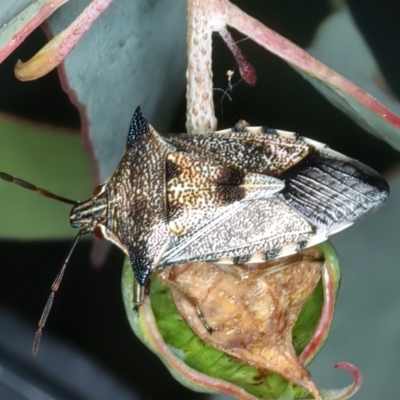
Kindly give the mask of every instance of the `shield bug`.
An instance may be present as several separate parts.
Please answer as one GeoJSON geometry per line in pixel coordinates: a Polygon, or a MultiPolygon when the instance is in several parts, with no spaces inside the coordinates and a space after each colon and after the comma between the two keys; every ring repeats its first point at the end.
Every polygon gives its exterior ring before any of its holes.
{"type": "Polygon", "coordinates": [[[169,266],[191,262],[210,262],[218,264],[253,264],[287,256],[324,241],[331,235],[351,225],[366,214],[378,208],[387,198],[389,191],[388,184],[379,174],[367,166],[330,149],[325,145],[293,133],[261,127],[248,127],[243,124],[231,129],[205,134],[159,134],[147,121],[138,107],[131,120],[125,153],[115,171],[105,183],[96,188],[91,198],[80,203],[58,196],[4,173],[0,173],[0,177],[50,197],[73,204],[70,216],[71,225],[79,230],[70,252],[52,287],[52,291],[39,324],[33,351],[37,352],[41,332],[73,249],[82,235],[90,233],[114,243],[130,257],[135,279],[133,304],[138,308],[143,301],[146,285],[153,271],[169,266]]]}

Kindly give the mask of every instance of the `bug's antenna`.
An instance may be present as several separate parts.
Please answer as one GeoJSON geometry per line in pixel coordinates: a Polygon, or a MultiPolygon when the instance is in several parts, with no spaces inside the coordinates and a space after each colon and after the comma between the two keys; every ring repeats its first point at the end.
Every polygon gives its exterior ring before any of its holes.
{"type": "Polygon", "coordinates": [[[33,356],[37,355],[41,338],[42,332],[48,317],[54,300],[55,294],[58,290],[71,256],[81,236],[89,232],[85,230],[81,230],[75,238],[71,248],[65,260],[54,281],[51,287],[51,292],[48,298],[47,302],[45,306],[38,324],[38,328],[36,332],[33,344],[32,350],[33,356]]]}
{"type": "Polygon", "coordinates": [[[22,187],[36,192],[41,195],[66,203],[74,205],[76,205],[80,202],[74,200],[68,199],[50,192],[44,189],[38,187],[32,184],[3,172],[0,172],[0,178],[4,180],[9,182],[14,183],[22,187]]]}

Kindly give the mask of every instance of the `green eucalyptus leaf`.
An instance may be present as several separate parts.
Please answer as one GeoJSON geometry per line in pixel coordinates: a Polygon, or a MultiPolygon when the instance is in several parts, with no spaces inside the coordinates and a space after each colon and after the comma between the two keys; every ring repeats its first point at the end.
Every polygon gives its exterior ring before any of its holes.
{"type": "MultiPolygon", "coordinates": [[[[142,1],[120,0],[113,2],[82,38],[63,64],[63,72],[61,79],[71,97],[72,102],[76,105],[86,126],[87,141],[98,163],[97,167],[99,182],[105,181],[114,170],[124,152],[130,119],[136,107],[140,105],[146,117],[157,129],[164,130],[173,118],[173,113],[183,96],[185,81],[186,39],[186,2],[172,0],[162,1],[142,1]]],[[[46,21],[49,33],[54,36],[71,24],[91,1],[87,0],[75,0],[67,3],[46,21]]]]}
{"type": "Polygon", "coordinates": [[[372,101],[360,101],[352,94],[346,93],[346,88],[334,84],[328,80],[317,79],[311,75],[300,72],[305,78],[333,104],[345,113],[364,129],[380,138],[399,150],[400,146],[399,123],[400,103],[391,92],[384,80],[380,67],[366,41],[360,33],[348,7],[343,3],[340,7],[320,24],[312,44],[307,50],[313,56],[364,90],[397,115],[396,119],[391,121],[384,118],[381,111],[375,108],[372,101]]]}

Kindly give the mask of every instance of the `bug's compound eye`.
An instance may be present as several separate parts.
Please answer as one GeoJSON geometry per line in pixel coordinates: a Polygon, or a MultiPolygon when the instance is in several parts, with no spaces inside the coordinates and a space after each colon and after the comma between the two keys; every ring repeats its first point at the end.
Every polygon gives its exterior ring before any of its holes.
{"type": "Polygon", "coordinates": [[[106,238],[105,234],[104,233],[104,226],[100,224],[97,224],[94,228],[92,232],[96,237],[102,240],[105,240],[106,238]]]}
{"type": "Polygon", "coordinates": [[[103,183],[102,185],[98,185],[97,188],[96,186],[93,192],[93,196],[95,196],[99,195],[102,191],[104,187],[103,183]]]}

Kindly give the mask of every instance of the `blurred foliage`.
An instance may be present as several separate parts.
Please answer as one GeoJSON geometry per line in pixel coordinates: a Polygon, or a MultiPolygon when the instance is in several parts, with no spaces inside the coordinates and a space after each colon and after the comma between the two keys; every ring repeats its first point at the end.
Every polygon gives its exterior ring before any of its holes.
{"type": "MultiPolygon", "coordinates": [[[[0,118],[0,170],[62,196],[76,200],[82,200],[90,196],[91,189],[90,164],[81,142],[81,138],[74,132],[61,131],[48,126],[32,124],[8,117],[3,114],[0,118]]],[[[71,206],[54,200],[42,197],[35,193],[5,182],[0,181],[0,205],[1,213],[0,236],[4,238],[35,239],[51,238],[56,239],[72,237],[77,233],[70,227],[68,219],[69,211],[71,206]]]]}

